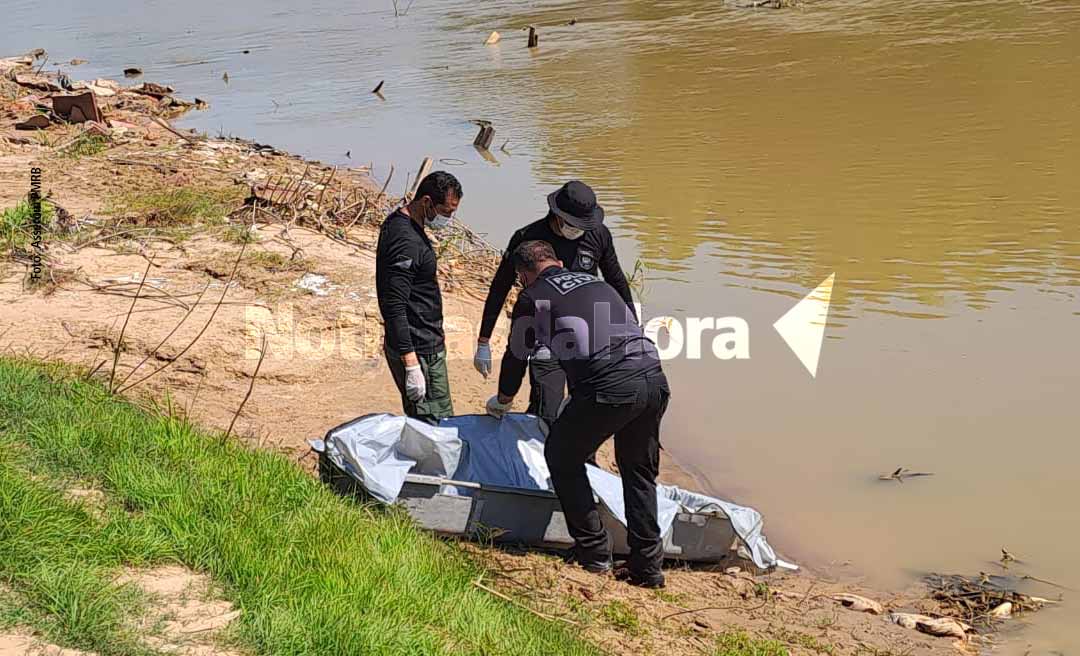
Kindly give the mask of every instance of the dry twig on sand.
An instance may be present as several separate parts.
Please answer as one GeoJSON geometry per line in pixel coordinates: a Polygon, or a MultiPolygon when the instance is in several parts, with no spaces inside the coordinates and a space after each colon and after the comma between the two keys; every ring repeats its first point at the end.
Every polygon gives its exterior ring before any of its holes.
{"type": "Polygon", "coordinates": [[[247,391],[239,406],[234,414],[226,432],[223,437],[223,441],[228,439],[231,433],[235,423],[251,395],[254,387],[255,382],[267,351],[267,338],[265,332],[261,338],[260,354],[259,359],[253,374],[247,391]]]}
{"type": "Polygon", "coordinates": [[[662,616],[659,621],[662,621],[676,616],[710,610],[737,610],[754,611],[759,610],[768,604],[769,599],[766,599],[757,605],[752,607],[747,607],[743,605],[708,606],[691,609],[685,609],[677,612],[662,616]]]}
{"type": "Polygon", "coordinates": [[[482,578],[478,578],[477,580],[473,581],[473,585],[532,614],[548,621],[561,621],[574,626],[580,626],[578,622],[562,617],[545,614],[528,607],[509,596],[502,593],[487,586],[482,583],[482,578]]]}
{"type": "Polygon", "coordinates": [[[118,385],[123,386],[150,357],[157,354],[159,350],[186,321],[198,306],[200,301],[211,284],[208,280],[195,303],[190,306],[184,316],[173,328],[128,374],[118,385]]]}
{"type": "Polygon", "coordinates": [[[187,352],[201,337],[212,322],[221,306],[224,299],[234,279],[247,245],[245,242],[241,247],[231,273],[219,299],[206,322],[195,337],[174,358],[145,376],[130,384],[117,390],[122,393],[141,383],[165,369],[187,352]]]}
{"type": "Polygon", "coordinates": [[[132,312],[139,298],[141,292],[149,273],[152,263],[152,257],[148,261],[146,269],[140,281],[139,285],[120,331],[119,336],[114,346],[113,360],[110,375],[108,387],[110,392],[115,392],[114,383],[116,371],[123,343],[124,335],[132,312]]]}
{"type": "Polygon", "coordinates": [[[150,119],[171,133],[183,139],[189,143],[196,143],[202,140],[195,137],[183,133],[175,129],[162,119],[155,116],[151,116],[150,119]]]}

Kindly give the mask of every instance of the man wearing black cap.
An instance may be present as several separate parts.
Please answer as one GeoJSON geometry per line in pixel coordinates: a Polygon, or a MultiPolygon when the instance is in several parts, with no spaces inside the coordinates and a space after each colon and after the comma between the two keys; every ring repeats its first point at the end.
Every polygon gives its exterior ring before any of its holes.
{"type": "Polygon", "coordinates": [[[615,454],[622,480],[630,559],[615,576],[645,587],[662,587],[665,581],[661,569],[663,550],[657,515],[656,479],[659,463],[660,425],[671,394],[654,344],[646,336],[614,288],[592,275],[566,270],[549,244],[539,241],[525,241],[511,253],[512,263],[524,287],[514,305],[508,346],[503,357],[497,394],[487,402],[488,413],[500,419],[508,410],[523,380],[528,353],[545,346],[565,374],[573,392],[567,407],[552,424],[543,449],[553,485],[562,507],[568,529],[575,542],[574,557],[587,570],[601,574],[612,569],[610,540],[600,520],[586,473],[585,459],[614,434],[615,454]]]}
{"type": "MultiPolygon", "coordinates": [[[[588,273],[595,276],[599,270],[606,282],[611,285],[636,317],[629,284],[617,258],[611,233],[603,223],[604,211],[591,188],[581,181],[570,181],[548,196],[549,211],[545,217],[528,225],[513,234],[492,282],[485,303],[474,363],[475,368],[486,378],[492,372],[492,360],[489,340],[503,306],[516,277],[511,259],[512,254],[522,242],[537,240],[549,243],[568,270],[588,273]]],[[[551,359],[546,351],[542,349],[529,360],[530,384],[531,388],[528,412],[540,416],[549,425],[554,421],[559,407],[563,400],[566,377],[556,361],[551,359]]]]}

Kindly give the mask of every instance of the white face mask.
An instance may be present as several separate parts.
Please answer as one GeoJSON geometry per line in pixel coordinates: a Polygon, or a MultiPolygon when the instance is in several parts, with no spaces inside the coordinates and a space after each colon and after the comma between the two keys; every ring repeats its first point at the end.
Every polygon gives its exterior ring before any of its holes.
{"type": "Polygon", "coordinates": [[[582,237],[585,233],[584,229],[577,228],[570,225],[564,221],[561,220],[559,232],[566,238],[572,240],[576,240],[582,237]]]}
{"type": "Polygon", "coordinates": [[[432,209],[436,212],[435,216],[427,221],[427,225],[433,229],[441,229],[447,227],[451,222],[451,217],[438,213],[433,204],[432,209]]]}

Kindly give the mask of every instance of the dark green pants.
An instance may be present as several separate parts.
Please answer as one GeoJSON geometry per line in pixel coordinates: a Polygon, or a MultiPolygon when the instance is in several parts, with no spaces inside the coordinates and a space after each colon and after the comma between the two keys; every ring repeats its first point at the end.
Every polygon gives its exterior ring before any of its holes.
{"type": "Polygon", "coordinates": [[[453,416],[453,409],[448,376],[445,348],[434,354],[423,355],[416,354],[426,382],[426,397],[418,401],[411,401],[405,394],[406,371],[400,355],[394,352],[384,345],[384,352],[393,378],[401,396],[404,414],[435,426],[441,418],[453,416]]]}

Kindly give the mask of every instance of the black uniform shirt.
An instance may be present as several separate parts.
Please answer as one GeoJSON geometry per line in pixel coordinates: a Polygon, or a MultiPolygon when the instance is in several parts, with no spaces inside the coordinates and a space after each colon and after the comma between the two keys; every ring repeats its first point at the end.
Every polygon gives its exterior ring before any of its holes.
{"type": "Polygon", "coordinates": [[[486,299],[479,336],[490,338],[506,298],[516,279],[511,257],[517,246],[526,241],[536,240],[545,241],[553,247],[557,256],[568,270],[586,272],[595,276],[599,270],[603,277],[616,291],[630,309],[634,312],[632,297],[628,282],[617,258],[612,236],[608,228],[603,224],[592,230],[588,231],[577,240],[570,240],[555,232],[551,227],[549,219],[545,217],[516,231],[511,239],[492,282],[486,299]]]}
{"type": "Polygon", "coordinates": [[[623,384],[644,374],[662,371],[656,346],[644,334],[621,297],[612,286],[594,276],[554,266],[543,271],[531,285],[520,293],[513,309],[510,340],[502,361],[498,392],[513,397],[520,388],[526,369],[526,360],[534,349],[547,348],[566,373],[568,386],[574,394],[619,393],[623,384]]]}
{"type": "Polygon", "coordinates": [[[399,210],[395,210],[383,221],[378,240],[376,258],[376,288],[379,307],[384,323],[386,341],[391,350],[401,354],[413,351],[424,356],[438,352],[444,345],[443,319],[441,294],[437,279],[437,258],[430,241],[423,228],[399,210]]]}

